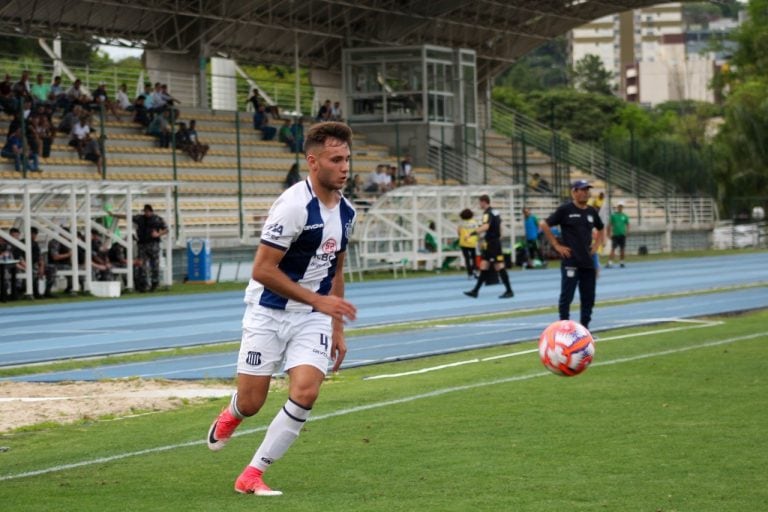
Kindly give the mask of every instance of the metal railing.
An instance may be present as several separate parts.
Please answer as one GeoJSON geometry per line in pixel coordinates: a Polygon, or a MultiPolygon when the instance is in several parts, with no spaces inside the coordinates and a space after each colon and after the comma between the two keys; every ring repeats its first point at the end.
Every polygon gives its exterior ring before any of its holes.
{"type": "Polygon", "coordinates": [[[493,105],[492,126],[494,130],[517,141],[523,136],[528,144],[549,155],[554,159],[562,161],[604,181],[610,186],[619,187],[628,193],[641,197],[660,196],[674,192],[671,185],[660,178],[612,156],[602,149],[592,144],[576,141],[569,136],[556,131],[537,121],[494,101],[493,105]]]}
{"type": "MultiPolygon", "coordinates": [[[[246,110],[248,97],[254,88],[259,90],[269,105],[274,105],[285,111],[296,114],[296,86],[294,80],[258,80],[248,73],[247,68],[237,65],[239,72],[232,76],[215,75],[210,70],[206,73],[205,98],[201,100],[199,74],[180,73],[165,69],[145,68],[138,65],[134,68],[124,66],[92,64],[59,63],[60,71],[53,59],[46,61],[37,57],[4,55],[0,53],[0,73],[9,74],[14,82],[19,79],[23,71],[29,71],[30,86],[35,83],[37,74],[42,74],[46,84],[50,84],[54,75],[59,72],[66,90],[76,78],[81,80],[83,92],[89,93],[103,82],[113,97],[121,84],[126,84],[128,96],[132,99],[144,92],[144,84],[159,82],[167,84],[170,92],[181,101],[181,108],[213,109],[212,99],[216,90],[231,96],[233,85],[236,98],[233,110],[246,110]]],[[[315,108],[314,88],[304,82],[299,88],[300,113],[305,116],[313,116],[315,108]]]]}

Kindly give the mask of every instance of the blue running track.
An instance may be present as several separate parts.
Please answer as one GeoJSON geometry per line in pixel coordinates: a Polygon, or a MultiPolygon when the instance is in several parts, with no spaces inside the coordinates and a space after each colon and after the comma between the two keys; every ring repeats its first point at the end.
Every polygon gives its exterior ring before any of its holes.
{"type": "MultiPolygon", "coordinates": [[[[0,366],[4,366],[232,341],[240,338],[240,321],[244,308],[241,292],[172,296],[146,296],[141,298],[0,309],[0,366]]],[[[592,331],[629,325],[655,323],[663,319],[688,318],[768,307],[768,254],[753,254],[635,263],[625,268],[602,269],[598,282],[597,305],[593,315],[592,331]],[[675,298],[659,298],[654,295],[723,289],[712,293],[675,298]],[[641,302],[619,305],[604,304],[611,300],[642,298],[641,302]],[[735,291],[726,288],[756,284],[760,286],[735,291]]],[[[515,298],[503,300],[496,298],[503,290],[501,286],[483,287],[477,300],[461,294],[474,283],[463,276],[454,275],[349,283],[346,296],[358,306],[358,318],[353,328],[443,318],[555,306],[559,289],[559,267],[511,273],[515,298]]],[[[431,327],[398,334],[349,336],[345,367],[354,366],[535,339],[544,326],[557,318],[555,314],[526,314],[510,319],[431,327]]],[[[87,380],[136,376],[180,379],[229,378],[234,375],[236,353],[180,356],[146,362],[16,377],[11,380],[38,381],[87,380]]],[[[571,317],[578,320],[578,304],[573,304],[571,317]]]]}

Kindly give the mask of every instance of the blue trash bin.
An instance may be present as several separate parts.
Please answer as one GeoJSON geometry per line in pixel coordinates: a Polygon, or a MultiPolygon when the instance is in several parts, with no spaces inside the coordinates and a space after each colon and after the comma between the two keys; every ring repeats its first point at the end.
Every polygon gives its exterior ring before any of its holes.
{"type": "Polygon", "coordinates": [[[187,241],[187,275],[188,281],[199,282],[211,282],[211,261],[210,240],[199,238],[194,238],[187,241]]]}

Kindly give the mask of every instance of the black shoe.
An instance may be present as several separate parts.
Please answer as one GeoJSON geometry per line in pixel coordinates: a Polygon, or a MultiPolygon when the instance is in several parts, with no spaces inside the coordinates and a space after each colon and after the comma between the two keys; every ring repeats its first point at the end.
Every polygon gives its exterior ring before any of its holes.
{"type": "Polygon", "coordinates": [[[499,296],[500,300],[501,299],[511,298],[514,297],[514,292],[510,290],[499,296]]]}
{"type": "Polygon", "coordinates": [[[471,291],[467,291],[463,292],[465,295],[473,298],[477,298],[478,296],[478,292],[474,290],[469,290],[471,291]]]}
{"type": "Polygon", "coordinates": [[[620,266],[620,268],[625,268],[625,267],[624,263],[621,263],[620,266]]]}

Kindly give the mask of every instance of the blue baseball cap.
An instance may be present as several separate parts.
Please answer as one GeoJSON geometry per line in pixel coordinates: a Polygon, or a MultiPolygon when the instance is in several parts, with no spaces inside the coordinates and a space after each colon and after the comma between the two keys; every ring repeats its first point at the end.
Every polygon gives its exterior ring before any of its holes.
{"type": "Polygon", "coordinates": [[[572,190],[579,190],[584,189],[593,188],[591,184],[589,184],[589,182],[585,180],[577,180],[573,182],[571,186],[572,190]]]}

